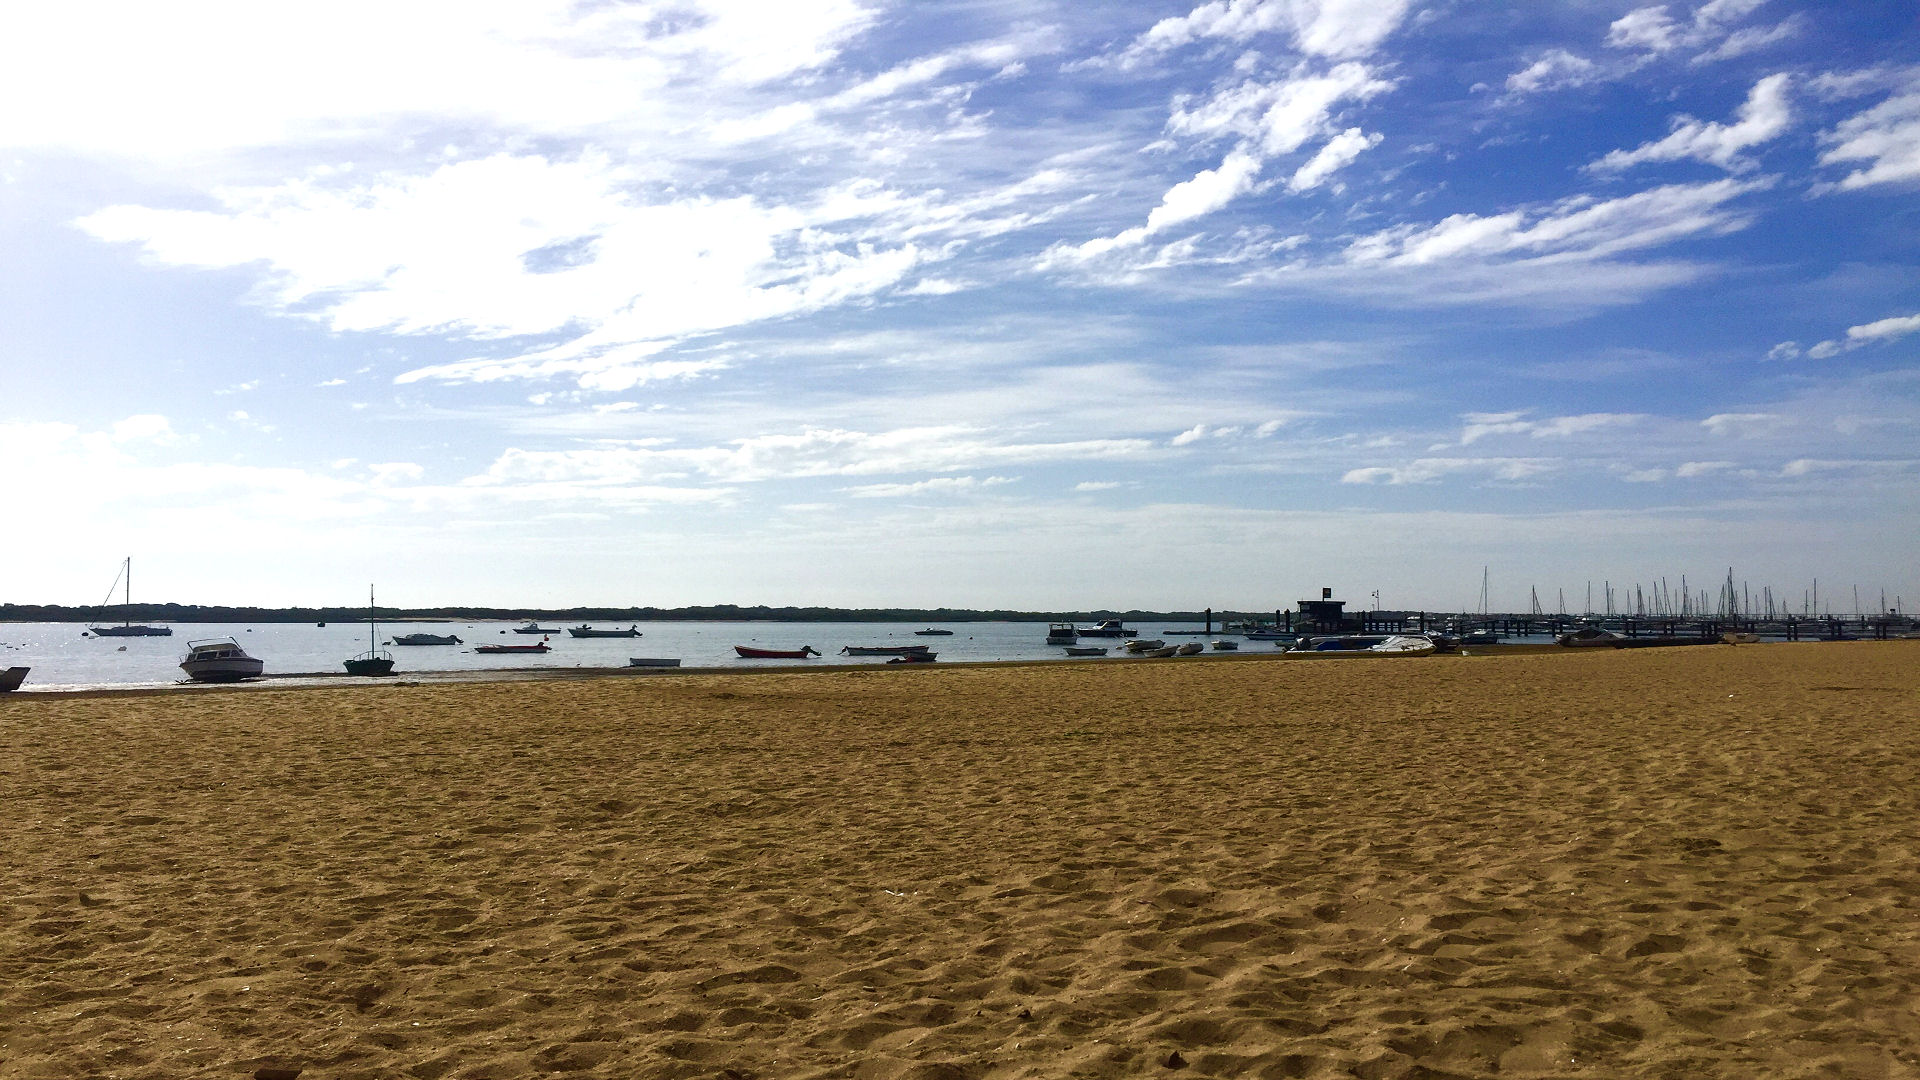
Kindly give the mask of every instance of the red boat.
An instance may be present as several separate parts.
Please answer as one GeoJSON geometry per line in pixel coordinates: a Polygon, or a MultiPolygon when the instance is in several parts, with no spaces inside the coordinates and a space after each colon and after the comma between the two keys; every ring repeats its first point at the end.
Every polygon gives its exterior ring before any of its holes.
{"type": "Polygon", "coordinates": [[[551,651],[551,647],[544,640],[539,643],[527,645],[503,645],[493,644],[476,646],[473,651],[482,654],[495,654],[526,653],[543,654],[551,651]]]}
{"type": "Polygon", "coordinates": [[[807,645],[799,650],[779,650],[763,649],[737,645],[733,647],[740,658],[789,659],[803,659],[808,657],[822,655],[807,645]]]}

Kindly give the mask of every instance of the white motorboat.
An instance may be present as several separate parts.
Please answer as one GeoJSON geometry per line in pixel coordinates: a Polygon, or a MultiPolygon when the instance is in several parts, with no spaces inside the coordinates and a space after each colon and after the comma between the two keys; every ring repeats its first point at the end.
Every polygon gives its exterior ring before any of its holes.
{"type": "Polygon", "coordinates": [[[179,665],[189,678],[202,682],[231,682],[258,677],[263,673],[264,662],[249,655],[231,638],[194,640],[188,643],[188,652],[179,665]]]}
{"type": "Polygon", "coordinates": [[[1430,654],[1436,651],[1436,644],[1425,636],[1409,635],[1395,635],[1388,637],[1383,641],[1369,647],[1368,651],[1376,653],[1386,653],[1400,655],[1419,655],[1430,654]]]}
{"type": "Polygon", "coordinates": [[[1049,627],[1046,639],[1046,644],[1053,645],[1075,645],[1078,640],[1078,631],[1072,623],[1052,623],[1049,627]]]}

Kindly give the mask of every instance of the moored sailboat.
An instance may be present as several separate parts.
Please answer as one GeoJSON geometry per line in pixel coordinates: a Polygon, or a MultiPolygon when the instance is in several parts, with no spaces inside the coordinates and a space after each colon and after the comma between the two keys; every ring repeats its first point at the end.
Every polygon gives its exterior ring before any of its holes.
{"type": "MultiPolygon", "coordinates": [[[[130,619],[117,626],[88,625],[88,632],[97,637],[148,636],[172,636],[172,628],[137,624],[131,624],[130,619]]],[[[116,577],[115,585],[125,582],[124,606],[130,608],[130,576],[130,556],[125,560],[121,574],[116,577]]],[[[111,601],[112,586],[105,600],[111,601]]],[[[104,600],[102,606],[103,611],[109,605],[104,600]]]]}
{"type": "Polygon", "coordinates": [[[387,676],[393,674],[394,660],[391,654],[385,650],[377,648],[377,637],[373,585],[369,585],[369,651],[342,662],[348,675],[372,677],[387,676]]]}

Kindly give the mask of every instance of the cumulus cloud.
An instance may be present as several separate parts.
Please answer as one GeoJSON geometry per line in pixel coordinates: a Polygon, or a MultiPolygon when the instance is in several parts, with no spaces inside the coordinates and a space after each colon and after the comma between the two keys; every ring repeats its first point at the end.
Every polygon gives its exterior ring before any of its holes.
{"type": "Polygon", "coordinates": [[[1706,122],[1682,114],[1671,119],[1671,133],[1661,140],[1645,143],[1632,150],[1615,150],[1588,167],[1596,171],[1617,172],[1638,164],[1695,159],[1735,172],[1751,170],[1753,164],[1742,152],[1776,138],[1787,131],[1793,119],[1787,92],[1790,77],[1784,73],[1767,76],[1753,87],[1733,124],[1706,122]]]}
{"type": "Polygon", "coordinates": [[[1920,331],[1920,313],[1916,315],[1891,317],[1848,328],[1843,338],[1824,340],[1808,348],[1805,355],[1814,359],[1827,359],[1845,352],[1873,344],[1890,342],[1920,331]]]}
{"type": "Polygon", "coordinates": [[[1508,77],[1504,86],[1508,93],[1519,95],[1578,87],[1596,78],[1599,69],[1592,61],[1562,49],[1550,49],[1528,66],[1508,77]]]}
{"type": "Polygon", "coordinates": [[[1819,158],[1821,165],[1866,162],[1833,185],[1834,190],[1848,191],[1888,184],[1909,184],[1920,180],[1920,86],[1916,86],[1841,122],[1820,137],[1828,147],[1819,158]]]}
{"type": "Polygon", "coordinates": [[[1193,9],[1188,15],[1165,18],[1138,37],[1115,61],[1122,67],[1132,66],[1154,56],[1202,40],[1246,42],[1265,34],[1284,33],[1296,50],[1307,55],[1334,58],[1362,56],[1372,52],[1403,22],[1412,0],[1216,0],[1193,9]]]}
{"type": "Polygon", "coordinates": [[[1377,133],[1366,133],[1357,127],[1351,127],[1331,139],[1306,163],[1298,169],[1288,183],[1289,188],[1297,192],[1312,189],[1324,183],[1336,172],[1354,161],[1362,153],[1380,143],[1383,137],[1377,133]]]}
{"type": "Polygon", "coordinates": [[[1669,4],[1636,8],[1611,23],[1605,44],[1616,49],[1642,51],[1658,55],[1685,49],[1713,47],[1695,58],[1697,62],[1737,55],[1792,34],[1800,24],[1794,17],[1773,28],[1735,30],[1732,26],[1762,6],[1766,0],[1711,0],[1694,10],[1691,20],[1675,19],[1669,4]]]}

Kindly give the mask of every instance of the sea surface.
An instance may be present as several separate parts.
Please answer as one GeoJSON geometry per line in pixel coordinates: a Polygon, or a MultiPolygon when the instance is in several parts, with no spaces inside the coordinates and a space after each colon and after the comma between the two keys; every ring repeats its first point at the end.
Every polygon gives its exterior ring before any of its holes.
{"type": "MultiPolygon", "coordinates": [[[[563,631],[549,638],[549,654],[493,655],[474,653],[478,644],[529,644],[542,638],[511,632],[523,622],[382,622],[376,627],[380,643],[407,633],[454,634],[464,643],[446,646],[385,646],[396,660],[395,674],[468,673],[519,669],[624,668],[631,657],[678,658],[684,667],[755,668],[843,663],[883,664],[887,658],[837,656],[842,646],[928,645],[942,663],[1066,659],[1060,647],[1045,644],[1046,622],[962,622],[943,625],[953,636],[915,636],[926,624],[858,622],[639,622],[640,638],[573,638],[563,631]],[[797,649],[807,644],[825,655],[809,661],[740,659],[733,650],[735,644],[775,649],[797,649]]],[[[22,691],[158,687],[186,681],[178,666],[190,640],[232,637],[250,654],[263,660],[268,678],[343,674],[342,662],[369,649],[367,624],[335,621],[324,627],[303,623],[173,624],[171,637],[94,637],[83,623],[0,623],[0,667],[30,666],[22,691]]],[[[1166,637],[1170,642],[1207,640],[1201,623],[1152,622],[1132,624],[1145,637],[1166,637]]],[[[1242,652],[1276,651],[1272,642],[1241,641],[1242,652]]],[[[1116,639],[1089,639],[1081,644],[1113,646],[1121,656],[1116,639]]],[[[619,629],[631,624],[598,621],[596,628],[619,629]]],[[[543,626],[579,625],[548,621],[543,626]]]]}

